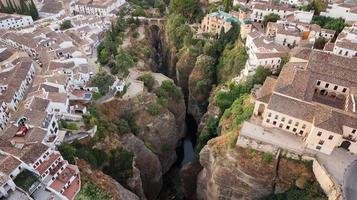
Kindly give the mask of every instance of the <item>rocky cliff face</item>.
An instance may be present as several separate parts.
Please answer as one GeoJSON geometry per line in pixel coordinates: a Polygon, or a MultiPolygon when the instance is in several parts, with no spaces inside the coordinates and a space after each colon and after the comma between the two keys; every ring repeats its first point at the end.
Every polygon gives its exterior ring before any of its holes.
{"type": "Polygon", "coordinates": [[[130,189],[142,199],[155,199],[159,193],[162,187],[162,175],[168,171],[175,162],[177,158],[175,149],[183,135],[185,116],[185,105],[183,99],[171,102],[166,106],[162,106],[158,114],[154,116],[148,112],[148,106],[157,102],[157,98],[155,94],[151,93],[145,93],[136,98],[128,100],[115,99],[100,105],[100,111],[110,121],[115,121],[121,118],[126,113],[131,113],[136,124],[140,127],[140,131],[135,135],[131,133],[122,135],[115,134],[111,137],[107,137],[102,143],[96,145],[101,149],[110,148],[117,143],[124,147],[134,154],[134,173],[133,177],[129,182],[130,189]]]}
{"type": "Polygon", "coordinates": [[[135,200],[139,200],[139,197],[132,192],[126,189],[116,181],[109,176],[103,173],[102,171],[98,170],[93,170],[90,166],[89,164],[82,160],[78,160],[77,164],[81,170],[81,176],[82,182],[85,181],[90,181],[94,183],[104,191],[116,200],[128,200],[126,199],[135,200]]]}
{"type": "Polygon", "coordinates": [[[304,177],[308,180],[313,179],[313,175],[306,165],[293,161],[282,159],[277,169],[273,158],[270,162],[263,160],[263,155],[257,152],[237,147],[232,148],[228,148],[229,138],[226,134],[217,138],[210,140],[208,144],[204,147],[200,153],[200,162],[203,168],[198,177],[197,182],[197,195],[198,199],[207,200],[225,199],[234,200],[248,200],[259,199],[267,196],[273,192],[277,192],[272,188],[278,188],[279,192],[287,190],[294,184],[296,179],[300,177],[304,177]]]}

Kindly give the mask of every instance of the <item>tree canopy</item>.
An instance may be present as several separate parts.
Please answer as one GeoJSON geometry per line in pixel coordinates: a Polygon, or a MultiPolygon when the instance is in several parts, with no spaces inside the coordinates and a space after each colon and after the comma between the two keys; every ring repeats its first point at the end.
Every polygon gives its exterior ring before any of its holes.
{"type": "Polygon", "coordinates": [[[262,22],[265,27],[267,26],[268,22],[275,22],[279,20],[280,18],[280,16],[274,13],[271,13],[265,16],[264,17],[262,22]]]}

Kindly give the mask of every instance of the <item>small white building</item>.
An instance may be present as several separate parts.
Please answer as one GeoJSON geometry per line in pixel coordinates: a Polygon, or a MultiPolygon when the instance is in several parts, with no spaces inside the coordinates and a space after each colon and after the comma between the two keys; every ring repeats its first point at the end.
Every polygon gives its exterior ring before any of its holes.
{"type": "Polygon", "coordinates": [[[117,9],[121,6],[127,1],[124,0],[79,0],[76,2],[71,4],[71,9],[73,13],[79,13],[88,15],[92,15],[105,16],[109,14],[113,11],[117,9]]]}
{"type": "Polygon", "coordinates": [[[321,12],[320,15],[323,16],[335,18],[342,18],[347,22],[348,22],[352,23],[357,21],[357,3],[353,1],[346,2],[346,3],[342,1],[342,3],[336,3],[338,2],[329,5],[325,12],[321,12]]]}
{"type": "Polygon", "coordinates": [[[244,71],[244,76],[247,76],[251,74],[254,74],[255,70],[258,66],[262,66],[266,67],[270,69],[274,72],[278,69],[282,60],[281,58],[287,55],[290,49],[266,37],[263,33],[256,31],[247,34],[246,45],[247,51],[249,58],[246,63],[244,71]]]}
{"type": "Polygon", "coordinates": [[[357,23],[356,23],[351,27],[345,27],[343,31],[339,34],[337,38],[333,49],[333,53],[335,53],[335,54],[347,57],[357,57],[357,23]]]}
{"type": "Polygon", "coordinates": [[[288,15],[290,15],[294,13],[295,9],[288,6],[289,5],[281,4],[276,4],[269,2],[267,3],[261,3],[252,5],[252,12],[251,17],[254,22],[262,22],[264,17],[264,16],[268,15],[272,13],[279,15],[281,19],[285,19],[288,15]]]}
{"type": "Polygon", "coordinates": [[[11,29],[18,28],[26,26],[33,24],[33,20],[31,16],[22,15],[14,14],[0,13],[0,29],[11,29]]]}

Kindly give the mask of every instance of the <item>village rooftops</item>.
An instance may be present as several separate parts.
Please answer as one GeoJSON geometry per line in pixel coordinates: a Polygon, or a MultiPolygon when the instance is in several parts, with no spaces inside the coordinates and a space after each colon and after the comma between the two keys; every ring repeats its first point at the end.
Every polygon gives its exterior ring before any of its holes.
{"type": "Polygon", "coordinates": [[[21,162],[15,158],[11,156],[7,155],[1,155],[0,153],[0,171],[7,175],[8,176],[19,166],[21,165],[21,162]]]}
{"type": "Polygon", "coordinates": [[[248,34],[248,35],[253,38],[253,42],[257,49],[257,54],[278,54],[275,56],[280,57],[288,53],[289,52],[289,48],[285,46],[279,44],[268,38],[261,33],[257,31],[255,31],[248,34]]]}
{"type": "Polygon", "coordinates": [[[230,23],[234,22],[235,23],[239,23],[239,22],[238,18],[235,17],[228,13],[221,11],[216,11],[218,12],[214,12],[207,15],[210,17],[215,17],[219,19],[221,19],[225,21],[230,23]]]}
{"type": "Polygon", "coordinates": [[[0,150],[7,153],[12,155],[18,158],[22,161],[28,164],[32,164],[46,152],[49,148],[49,147],[39,142],[35,143],[32,143],[24,145],[21,149],[19,148],[13,147],[10,142],[6,141],[1,141],[0,146],[0,150]]]}
{"type": "Polygon", "coordinates": [[[105,8],[115,3],[117,1],[115,0],[79,0],[78,3],[78,4],[85,5],[89,7],[92,7],[105,8]]]}
{"type": "Polygon", "coordinates": [[[292,12],[296,10],[296,9],[293,8],[286,4],[278,4],[271,2],[267,2],[265,3],[259,3],[252,5],[253,10],[254,9],[263,10],[271,10],[269,9],[276,10],[288,11],[292,12]]]}
{"type": "Polygon", "coordinates": [[[343,48],[349,49],[355,51],[357,51],[357,23],[356,23],[351,27],[345,27],[343,31],[339,34],[336,40],[335,45],[340,47],[343,48]]]}

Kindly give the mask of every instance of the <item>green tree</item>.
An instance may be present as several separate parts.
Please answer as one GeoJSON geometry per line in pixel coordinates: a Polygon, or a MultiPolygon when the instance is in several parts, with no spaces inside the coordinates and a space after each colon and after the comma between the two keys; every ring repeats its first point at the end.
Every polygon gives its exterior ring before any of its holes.
{"type": "Polygon", "coordinates": [[[75,148],[68,143],[62,143],[59,147],[58,145],[58,149],[65,160],[67,160],[69,163],[74,164],[75,164],[75,156],[76,152],[75,148]]]}
{"type": "Polygon", "coordinates": [[[60,24],[60,28],[61,30],[65,30],[71,28],[72,26],[71,21],[70,20],[66,20],[64,21],[60,24]]]}
{"type": "Polygon", "coordinates": [[[200,8],[199,4],[199,0],[171,0],[170,2],[169,9],[170,13],[182,14],[189,22],[191,22],[195,21],[196,17],[203,11],[200,8]]]}
{"type": "Polygon", "coordinates": [[[106,49],[105,48],[101,50],[98,58],[98,61],[103,65],[107,64],[109,60],[110,56],[110,52],[106,49]]]}
{"type": "Polygon", "coordinates": [[[32,16],[33,20],[35,20],[39,18],[39,14],[35,4],[33,1],[34,0],[31,0],[29,7],[29,11],[31,16],[32,16]]]}
{"type": "Polygon", "coordinates": [[[323,28],[328,29],[334,30],[338,33],[342,31],[346,24],[345,25],[345,20],[341,18],[334,18],[323,16],[314,16],[311,22],[313,24],[317,24],[323,28]]]}
{"type": "Polygon", "coordinates": [[[264,16],[263,20],[262,22],[265,27],[267,26],[268,22],[275,22],[279,20],[280,18],[280,16],[274,13],[270,13],[270,14],[264,16]]]}
{"type": "Polygon", "coordinates": [[[145,73],[139,77],[138,80],[142,81],[144,82],[144,86],[150,91],[152,90],[155,83],[155,80],[152,74],[153,73],[145,73]]]}
{"type": "Polygon", "coordinates": [[[262,66],[258,66],[256,70],[255,75],[253,77],[253,83],[256,84],[263,84],[266,78],[270,75],[271,75],[271,71],[269,69],[262,66]]]}
{"type": "Polygon", "coordinates": [[[109,87],[112,86],[115,80],[113,76],[109,75],[104,71],[101,71],[95,75],[92,79],[91,81],[97,88],[98,86],[99,92],[102,94],[100,95],[104,95],[109,91],[109,87]]]}
{"type": "Polygon", "coordinates": [[[229,12],[233,7],[233,0],[223,0],[224,10],[225,12],[229,12]]]}
{"type": "Polygon", "coordinates": [[[135,63],[134,62],[132,56],[128,54],[128,53],[121,49],[119,49],[117,54],[115,58],[116,60],[116,65],[117,71],[114,72],[117,72],[113,74],[120,73],[122,75],[126,76],[128,73],[129,68],[133,67],[135,63]]]}

